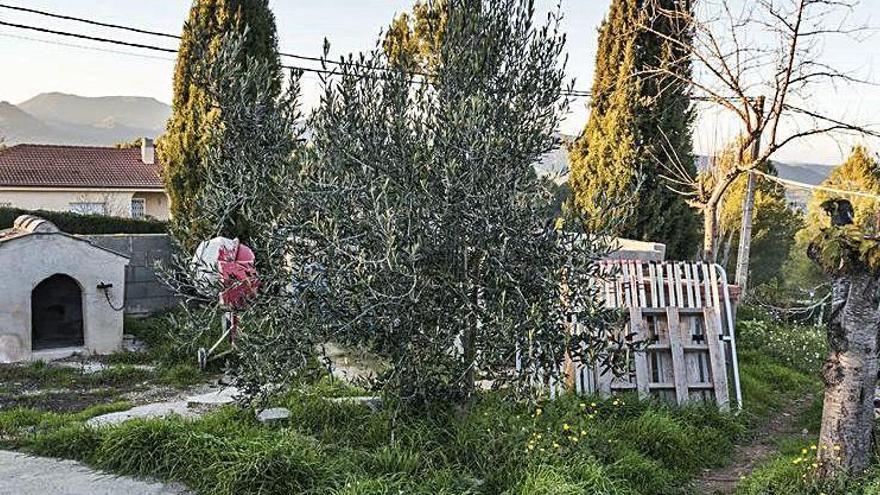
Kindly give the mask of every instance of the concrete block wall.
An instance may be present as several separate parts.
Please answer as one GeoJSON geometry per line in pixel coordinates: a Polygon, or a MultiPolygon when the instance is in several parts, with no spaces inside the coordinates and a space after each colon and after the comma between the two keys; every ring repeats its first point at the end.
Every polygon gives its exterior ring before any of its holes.
{"type": "Polygon", "coordinates": [[[156,313],[173,308],[178,301],[157,276],[156,264],[161,263],[168,267],[172,259],[172,246],[170,238],[167,234],[115,234],[111,235],[92,235],[82,236],[99,246],[119,253],[131,258],[126,269],[125,314],[142,315],[156,313]]]}

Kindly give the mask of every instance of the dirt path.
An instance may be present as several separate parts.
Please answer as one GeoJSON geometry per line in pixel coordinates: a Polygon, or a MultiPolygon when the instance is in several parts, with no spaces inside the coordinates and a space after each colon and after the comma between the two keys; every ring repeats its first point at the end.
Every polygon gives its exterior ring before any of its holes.
{"type": "Polygon", "coordinates": [[[736,488],[742,477],[746,476],[770,457],[776,453],[776,441],[784,437],[801,433],[796,425],[797,418],[811,405],[812,397],[806,396],[791,402],[774,415],[766,424],[747,439],[748,443],[735,446],[732,461],[727,467],[711,470],[706,470],[701,477],[696,480],[694,486],[694,493],[702,495],[710,495],[719,494],[726,495],[735,493],[736,488]]]}

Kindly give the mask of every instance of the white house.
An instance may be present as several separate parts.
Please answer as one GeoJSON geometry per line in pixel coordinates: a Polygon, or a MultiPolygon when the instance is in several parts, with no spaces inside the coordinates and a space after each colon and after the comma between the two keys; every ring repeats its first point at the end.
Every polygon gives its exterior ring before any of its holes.
{"type": "Polygon", "coordinates": [[[122,306],[125,288],[125,268],[128,263],[127,257],[95,245],[83,238],[60,232],[55,225],[41,218],[27,215],[17,218],[13,228],[0,231],[0,363],[63,357],[78,352],[102,354],[119,350],[122,344],[123,320],[122,306]]]}
{"type": "Polygon", "coordinates": [[[137,218],[153,218],[164,220],[169,217],[169,200],[160,177],[152,140],[144,139],[141,148],[126,148],[19,144],[0,150],[0,207],[4,206],[32,210],[67,211],[137,218]]]}

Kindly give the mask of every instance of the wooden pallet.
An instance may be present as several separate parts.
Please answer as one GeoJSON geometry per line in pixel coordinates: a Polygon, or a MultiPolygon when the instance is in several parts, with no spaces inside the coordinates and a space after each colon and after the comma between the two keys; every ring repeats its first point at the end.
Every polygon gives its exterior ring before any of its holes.
{"type": "MultiPolygon", "coordinates": [[[[596,365],[568,364],[568,383],[578,393],[607,395],[625,391],[636,391],[640,397],[656,396],[680,404],[696,401],[712,400],[722,409],[728,409],[730,405],[728,367],[732,370],[737,407],[741,401],[739,389],[735,342],[730,321],[729,293],[723,271],[719,266],[702,263],[623,261],[603,261],[605,306],[626,310],[630,316],[626,331],[636,334],[636,340],[647,344],[645,349],[633,355],[630,374],[618,378],[601,372],[596,365]]],[[[573,331],[587,331],[576,326],[573,331]]]]}

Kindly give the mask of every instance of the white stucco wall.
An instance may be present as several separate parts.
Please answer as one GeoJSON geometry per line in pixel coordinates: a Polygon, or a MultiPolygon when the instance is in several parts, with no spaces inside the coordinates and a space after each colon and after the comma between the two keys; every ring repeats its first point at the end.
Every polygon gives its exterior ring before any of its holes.
{"type": "Polygon", "coordinates": [[[93,353],[102,354],[120,350],[123,330],[123,313],[115,311],[109,306],[103,292],[96,288],[99,283],[108,283],[114,285],[110,290],[111,299],[117,307],[123,303],[127,258],[96,247],[85,241],[72,238],[62,234],[44,234],[38,233],[0,243],[0,362],[24,361],[34,359],[31,349],[31,291],[42,281],[55,274],[68,275],[77,281],[82,289],[83,301],[83,322],[85,349],[93,353]]]}
{"type": "Polygon", "coordinates": [[[146,215],[162,220],[167,220],[169,213],[169,204],[167,196],[164,192],[128,190],[96,190],[82,189],[78,190],[62,189],[34,189],[30,190],[20,189],[0,188],[0,204],[30,210],[70,211],[70,204],[86,202],[105,203],[109,214],[114,216],[129,217],[132,197],[145,198],[146,215]]]}

